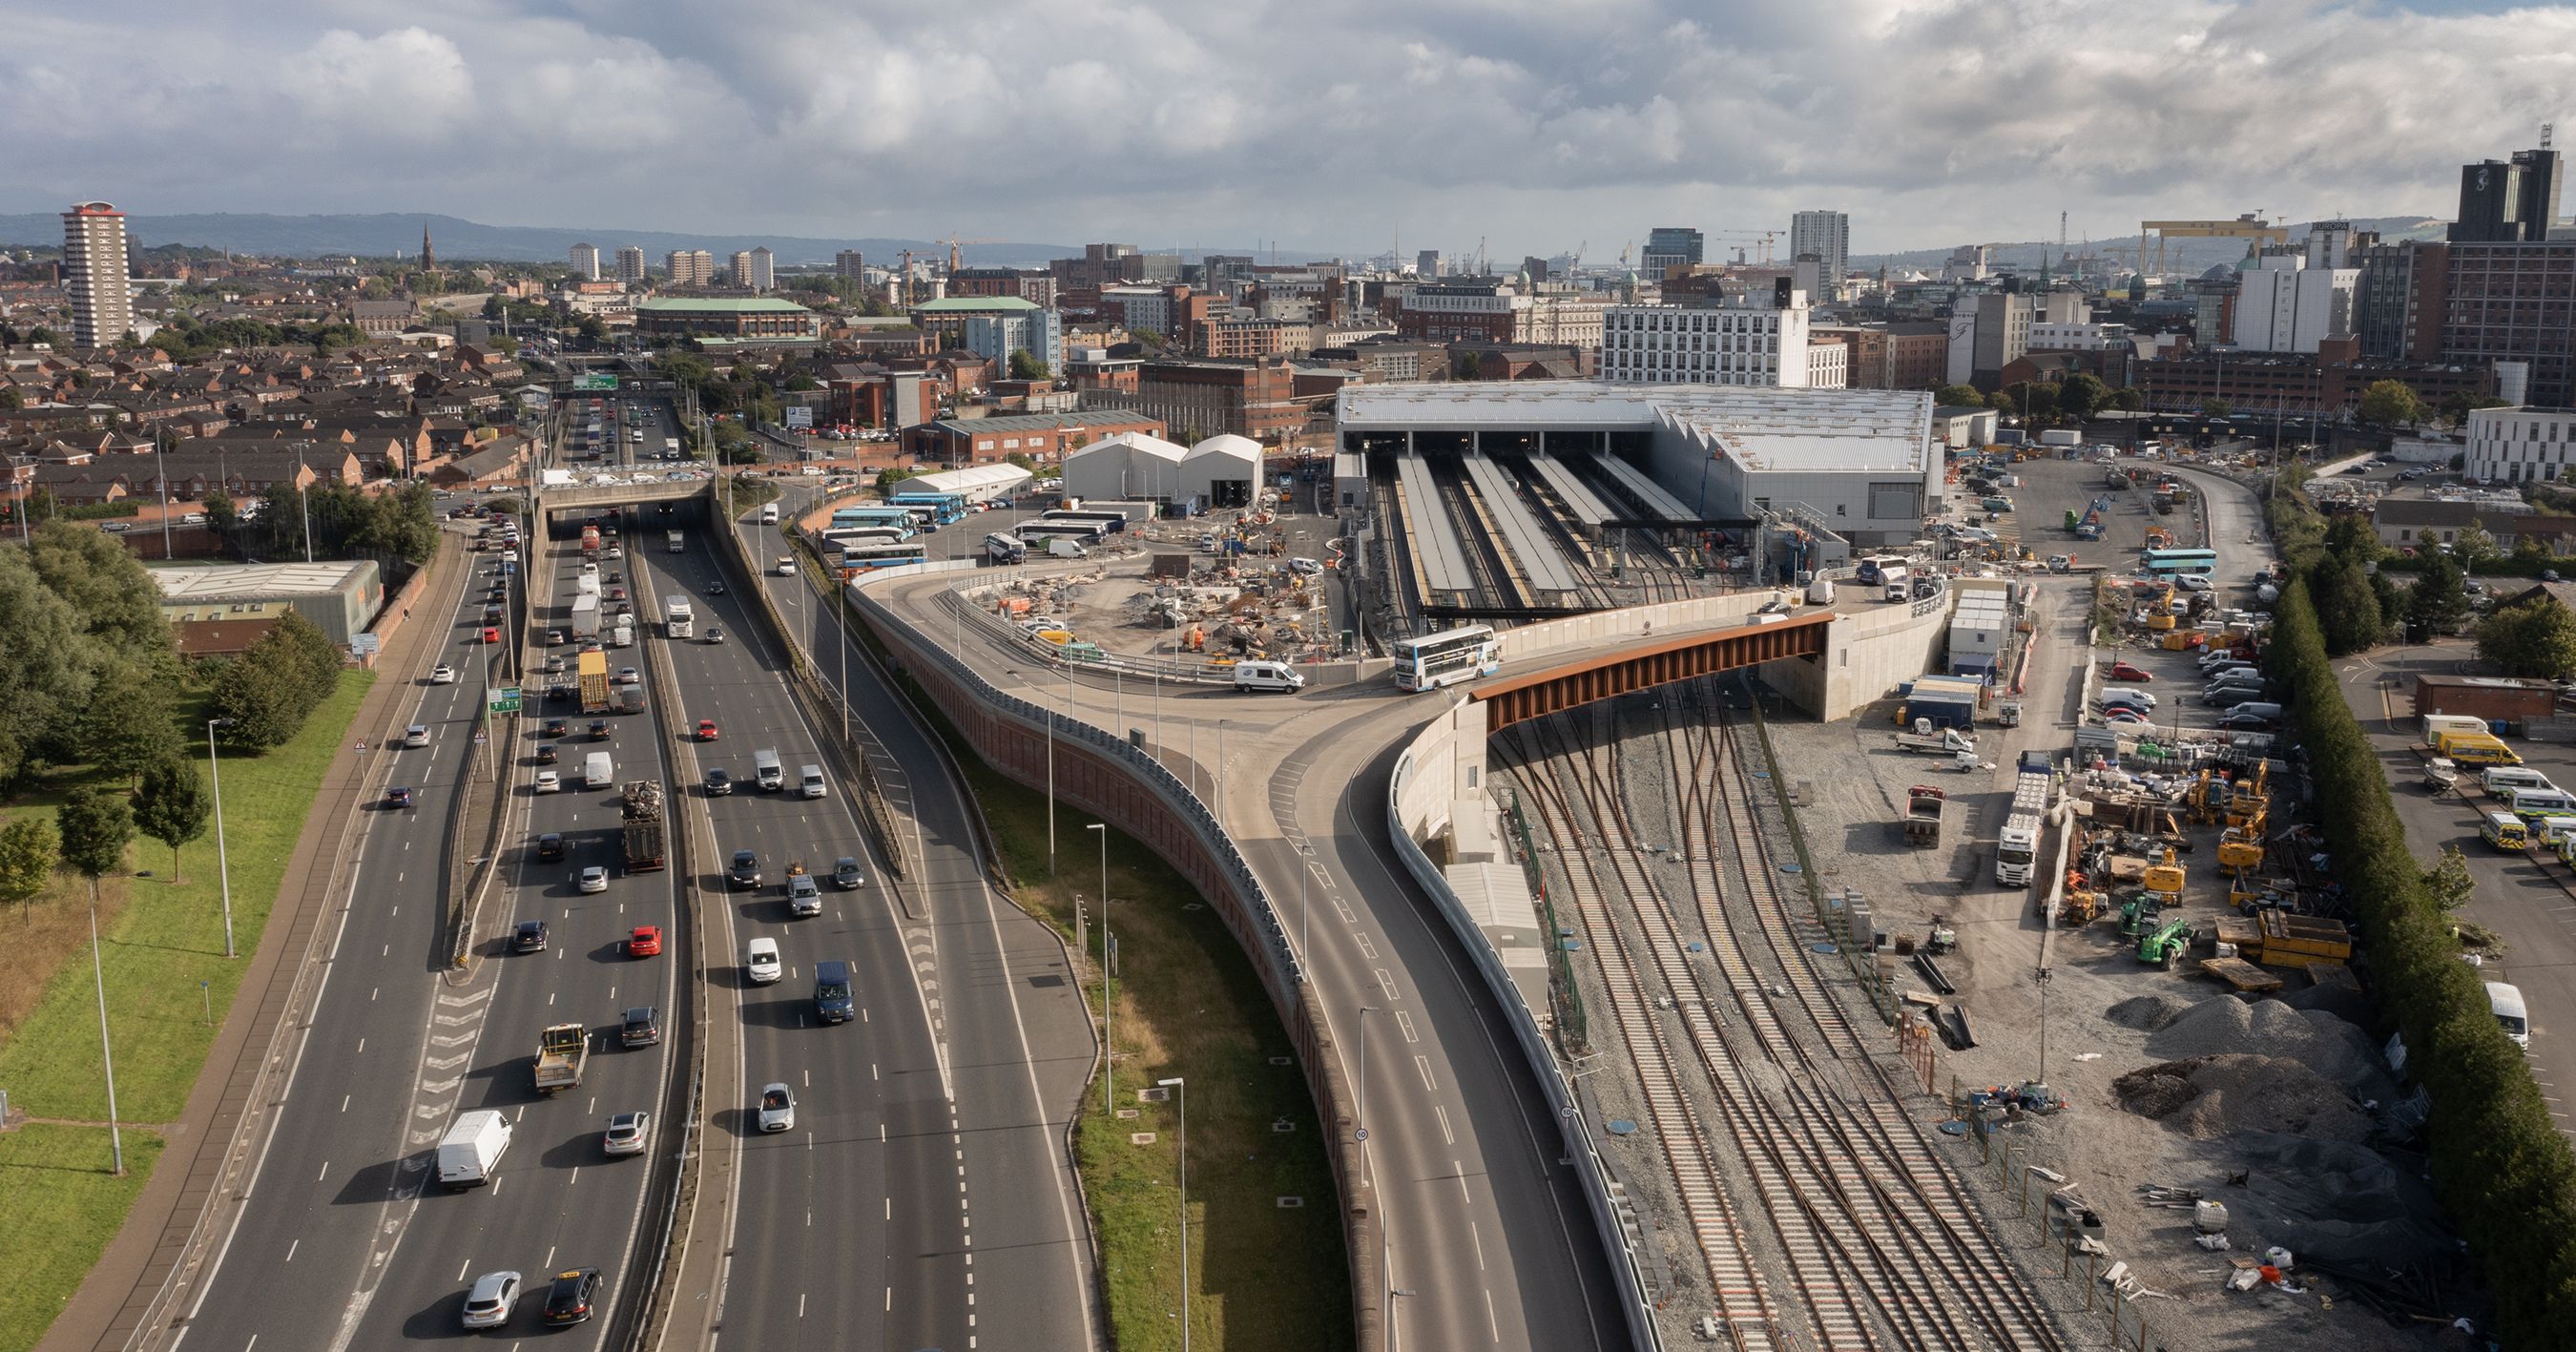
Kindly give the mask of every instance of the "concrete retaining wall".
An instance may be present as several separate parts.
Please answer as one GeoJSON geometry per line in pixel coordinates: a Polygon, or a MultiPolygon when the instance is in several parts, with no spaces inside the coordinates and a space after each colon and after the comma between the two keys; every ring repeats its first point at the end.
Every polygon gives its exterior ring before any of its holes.
{"type": "Polygon", "coordinates": [[[1945,594],[1909,604],[1892,604],[1839,617],[1827,627],[1827,649],[1821,661],[1794,660],[1766,664],[1757,670],[1761,679],[1822,721],[1837,721],[1888,695],[1899,685],[1931,670],[1946,641],[1951,599],[1945,594]]]}
{"type": "Polygon", "coordinates": [[[1356,1345],[1363,1352],[1382,1352],[1385,1346],[1379,1236],[1373,1200],[1362,1193],[1352,1141],[1354,1088],[1342,1077],[1336,1046],[1295,958],[1279,916],[1242,854],[1188,784],[1110,732],[1006,694],[937,646],[935,636],[918,633],[870,591],[906,576],[927,572],[972,570],[972,563],[897,569],[859,579],[848,588],[862,621],[878,636],[895,668],[909,675],[987,763],[1026,787],[1052,787],[1059,803],[1107,822],[1143,842],[1180,872],[1216,910],[1249,958],[1291,1040],[1327,1131],[1326,1144],[1342,1205],[1353,1292],[1356,1345]]]}

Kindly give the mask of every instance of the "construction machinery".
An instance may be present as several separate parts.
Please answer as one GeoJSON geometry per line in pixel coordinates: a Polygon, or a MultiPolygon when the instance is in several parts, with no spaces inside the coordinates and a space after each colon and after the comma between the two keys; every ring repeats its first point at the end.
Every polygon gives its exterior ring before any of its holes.
{"type": "Polygon", "coordinates": [[[2081,540],[2100,540],[2103,534],[2102,516],[2110,505],[2108,497],[2096,497],[2080,515],[2070,508],[2065,515],[2065,529],[2081,540]]]}
{"type": "Polygon", "coordinates": [[[587,1057],[588,1040],[586,1027],[578,1022],[550,1025],[542,1030],[539,1049],[534,1064],[534,1086],[541,1093],[550,1094],[579,1086],[587,1057]]]}
{"type": "Polygon", "coordinates": [[[2140,962],[2170,969],[2189,949],[2196,939],[2196,929],[2189,920],[2178,918],[2163,923],[2142,938],[2136,951],[2140,962]]]}
{"type": "Polygon", "coordinates": [[[2179,908],[2188,873],[2179,863],[2177,852],[2169,846],[2163,850],[2160,860],[2149,865],[2143,872],[2141,883],[2148,898],[2165,908],[2179,908]]]}
{"type": "Polygon", "coordinates": [[[2268,810],[2268,761],[2257,767],[2253,775],[2235,780],[2227,805],[2225,824],[2231,828],[2244,828],[2258,823],[2268,810]]]}
{"type": "Polygon", "coordinates": [[[1956,950],[1958,943],[1955,929],[1947,924],[1945,914],[1931,917],[1923,951],[1936,955],[1946,954],[1956,950]]]}

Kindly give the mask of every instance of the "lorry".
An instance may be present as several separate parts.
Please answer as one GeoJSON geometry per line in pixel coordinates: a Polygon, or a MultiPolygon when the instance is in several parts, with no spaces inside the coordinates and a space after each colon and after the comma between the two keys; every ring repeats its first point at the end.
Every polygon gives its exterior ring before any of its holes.
{"type": "Polygon", "coordinates": [[[608,712],[611,699],[606,656],[600,652],[584,652],[577,657],[577,672],[580,712],[593,715],[608,712]]]}
{"type": "Polygon", "coordinates": [[[1910,568],[1903,565],[1881,566],[1879,580],[1883,587],[1884,600],[1894,602],[1910,601],[1912,595],[1910,568]]]}
{"type": "Polygon", "coordinates": [[[1903,828],[1907,845],[1916,848],[1930,848],[1939,845],[1946,798],[1945,791],[1926,785],[1916,785],[1909,788],[1903,828]]]}
{"type": "Polygon", "coordinates": [[[2044,819],[2055,776],[2046,752],[2025,749],[2020,759],[2013,799],[2000,832],[1995,875],[1999,884],[2026,888],[2033,876],[2044,819]]]}
{"type": "Polygon", "coordinates": [[[664,605],[666,637],[672,640],[685,640],[693,635],[693,608],[689,598],[681,595],[673,595],[666,598],[664,605]]]}
{"type": "Polygon", "coordinates": [[[575,596],[570,608],[570,630],[576,641],[595,638],[599,635],[601,598],[596,591],[585,591],[575,596]]]}
{"type": "Polygon", "coordinates": [[[511,1143],[514,1128],[506,1115],[496,1110],[475,1110],[459,1115],[440,1140],[435,1153],[439,1182],[451,1190],[463,1190],[491,1183],[498,1164],[511,1143]]]}
{"type": "Polygon", "coordinates": [[[595,524],[585,524],[582,529],[581,547],[585,561],[596,562],[599,556],[602,541],[599,529],[595,524]]]}
{"type": "Polygon", "coordinates": [[[686,546],[686,537],[683,531],[674,529],[666,532],[666,551],[671,554],[680,554],[685,552],[686,546]]]}
{"type": "Polygon", "coordinates": [[[549,1026],[542,1030],[534,1067],[534,1085],[540,1093],[551,1094],[580,1085],[589,1047],[587,1029],[579,1023],[563,1023],[549,1026]]]}
{"type": "Polygon", "coordinates": [[[662,786],[658,780],[629,781],[622,789],[623,834],[625,866],[629,873],[659,871],[666,867],[666,848],[662,786]]]}
{"type": "Polygon", "coordinates": [[[1975,754],[1976,746],[1974,736],[1954,727],[1936,727],[1927,719],[1922,719],[1911,730],[1900,730],[1896,735],[1896,743],[1899,749],[1916,754],[1955,755],[1961,753],[1975,754]]]}
{"type": "Polygon", "coordinates": [[[2062,447],[2069,448],[2080,447],[2082,443],[2082,433],[2076,429],[2051,429],[2040,432],[2038,442],[2041,446],[2055,448],[2062,447]]]}
{"type": "Polygon", "coordinates": [[[588,754],[585,759],[584,780],[588,788],[607,788],[615,783],[613,760],[609,752],[595,751],[588,754]]]}

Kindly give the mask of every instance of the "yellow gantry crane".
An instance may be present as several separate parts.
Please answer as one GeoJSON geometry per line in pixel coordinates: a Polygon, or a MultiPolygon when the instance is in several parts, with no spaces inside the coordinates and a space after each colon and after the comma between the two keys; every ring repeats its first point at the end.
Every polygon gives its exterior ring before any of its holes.
{"type": "Polygon", "coordinates": [[[2151,231],[2159,236],[2155,251],[2155,273],[2160,276],[2166,271],[2168,260],[2165,242],[2177,238],[2242,238],[2253,242],[2252,247],[2287,242],[2287,226],[2268,223],[2259,211],[2242,215],[2233,220],[2142,220],[2138,246],[2138,262],[2141,273],[2147,270],[2148,238],[2151,231]]]}

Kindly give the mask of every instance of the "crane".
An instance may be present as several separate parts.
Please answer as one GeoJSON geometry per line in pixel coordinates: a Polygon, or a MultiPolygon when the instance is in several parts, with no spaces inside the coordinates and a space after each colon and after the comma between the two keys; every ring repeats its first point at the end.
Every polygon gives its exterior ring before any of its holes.
{"type": "Polygon", "coordinates": [[[2165,243],[2175,238],[2241,238],[2249,241],[2249,249],[2265,244],[2287,243],[2287,226],[2269,223],[2259,209],[2232,220],[2142,220],[2138,246],[2141,273],[2145,271],[2148,234],[2153,231],[2159,235],[2156,252],[2157,274],[2164,274],[2167,266],[2165,243]]]}
{"type": "Polygon", "coordinates": [[[1760,252],[1760,266],[1770,266],[1772,262],[1773,243],[1781,232],[1777,230],[1733,230],[1721,229],[1704,232],[1710,238],[1739,240],[1748,242],[1736,246],[1737,252],[1736,264],[1741,265],[1748,261],[1742,256],[1752,241],[1759,240],[1760,252]]]}
{"type": "Polygon", "coordinates": [[[952,276],[962,268],[962,246],[989,244],[1004,242],[999,240],[979,238],[973,239],[960,239],[953,233],[946,241],[949,247],[948,272],[952,276]]]}

